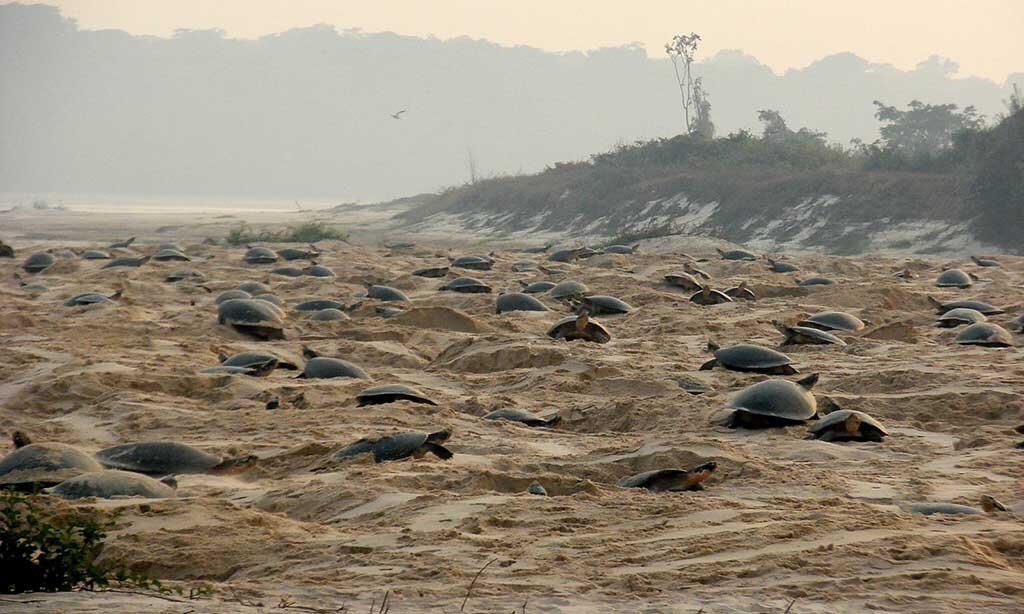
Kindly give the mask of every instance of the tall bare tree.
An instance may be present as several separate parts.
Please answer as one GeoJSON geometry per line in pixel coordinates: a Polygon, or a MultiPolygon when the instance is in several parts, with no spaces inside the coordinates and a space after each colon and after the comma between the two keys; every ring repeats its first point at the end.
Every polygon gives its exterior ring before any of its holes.
{"type": "Polygon", "coordinates": [[[681,102],[683,109],[687,133],[691,131],[690,111],[695,105],[694,84],[691,73],[691,69],[701,36],[692,32],[688,35],[677,35],[665,45],[665,50],[672,61],[681,96],[681,102]]]}

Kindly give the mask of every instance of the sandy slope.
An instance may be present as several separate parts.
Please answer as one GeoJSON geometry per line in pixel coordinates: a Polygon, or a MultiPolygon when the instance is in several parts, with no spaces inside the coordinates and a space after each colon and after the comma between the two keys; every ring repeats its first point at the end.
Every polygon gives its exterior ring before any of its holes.
{"type": "MultiPolygon", "coordinates": [[[[1017,611],[1024,598],[1024,527],[1019,513],[956,518],[911,516],[909,504],[929,499],[974,504],[982,492],[1019,506],[1024,458],[1011,427],[1024,423],[1024,372],[1019,348],[997,350],[951,345],[952,331],[936,329],[925,296],[979,298],[1010,309],[1004,323],[1024,309],[1024,259],[1004,257],[1004,268],[977,270],[984,280],[970,290],[936,290],[930,283],[944,261],[910,262],[923,276],[909,283],[890,277],[906,261],[876,258],[797,257],[802,270],[836,278],[835,287],[796,289],[791,275],[770,274],[761,263],[703,262],[721,287],[747,279],[764,298],[754,303],[699,308],[659,279],[684,260],[671,252],[594,257],[550,277],[582,280],[595,292],[617,295],[639,309],[630,315],[601,318],[615,338],[605,346],[550,341],[543,333],[565,308],[549,300],[553,313],[494,314],[494,296],[437,293],[439,281],[408,276],[416,268],[443,261],[444,250],[420,247],[398,253],[364,245],[327,244],[321,261],[339,273],[335,279],[277,277],[241,262],[242,250],[185,243],[215,293],[248,280],[268,281],[289,304],[317,295],[351,303],[365,278],[388,283],[410,294],[413,311],[393,320],[378,318],[366,301],[350,322],[321,323],[291,312],[286,341],[259,343],[217,324],[211,295],[196,286],[163,283],[163,276],[186,263],[151,263],[137,269],[99,270],[103,262],[66,260],[35,278],[50,289],[31,293],[6,280],[0,294],[0,425],[95,450],[121,441],[178,439],[224,455],[255,453],[264,460],[237,475],[182,475],[177,500],[99,502],[124,512],[106,554],[126,557],[135,569],[185,584],[210,583],[218,590],[212,599],[181,603],[130,595],[23,596],[11,611],[271,611],[285,594],[301,605],[364,611],[390,589],[394,612],[458,610],[470,582],[484,563],[495,560],[477,580],[467,612],[594,612],[781,612],[795,599],[792,612],[922,611],[1017,611]],[[729,394],[766,376],[696,369],[706,360],[705,341],[778,344],[771,319],[795,320],[825,307],[852,311],[873,324],[845,348],[802,346],[788,351],[803,373],[821,373],[818,395],[872,413],[894,433],[882,444],[832,444],[806,440],[804,427],[755,432],[730,430],[714,424],[729,394]],[[224,353],[263,347],[297,358],[301,343],[361,365],[377,383],[411,383],[440,402],[438,408],[404,403],[357,409],[353,396],[368,384],[359,380],[304,381],[281,369],[265,379],[197,374],[224,353]],[[450,427],[454,460],[425,459],[377,465],[367,458],[330,462],[331,452],[364,435],[450,427]],[[710,458],[721,466],[704,492],[655,494],[613,486],[623,476],[657,467],[690,466],[710,458]],[[559,429],[535,429],[480,419],[490,409],[513,406],[564,417],[559,429]],[[117,306],[62,307],[62,299],[79,291],[112,291],[122,286],[125,296],[117,306]],[[292,398],[302,392],[308,407],[263,408],[268,397],[292,398]],[[686,381],[704,383],[712,392],[692,396],[679,386],[686,381]],[[552,496],[544,498],[525,493],[532,480],[541,482],[552,496]]],[[[546,275],[510,272],[511,262],[534,257],[503,250],[494,271],[469,273],[505,291],[546,275]]],[[[19,260],[0,262],[0,276],[9,281],[19,260]]]]}

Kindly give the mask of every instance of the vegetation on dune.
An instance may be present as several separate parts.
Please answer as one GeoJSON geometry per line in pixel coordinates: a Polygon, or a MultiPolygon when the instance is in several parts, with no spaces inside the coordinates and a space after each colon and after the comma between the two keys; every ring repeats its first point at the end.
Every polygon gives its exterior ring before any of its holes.
{"type": "Polygon", "coordinates": [[[260,228],[256,229],[244,223],[230,230],[224,241],[230,245],[242,245],[260,242],[281,243],[314,243],[318,241],[329,240],[347,241],[349,235],[337,228],[320,221],[312,221],[295,226],[291,226],[281,229],[260,228]]]}

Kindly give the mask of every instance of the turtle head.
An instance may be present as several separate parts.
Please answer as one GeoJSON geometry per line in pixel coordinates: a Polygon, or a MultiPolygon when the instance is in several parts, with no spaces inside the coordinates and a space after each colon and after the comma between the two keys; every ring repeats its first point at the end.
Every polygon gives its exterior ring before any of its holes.
{"type": "Polygon", "coordinates": [[[744,280],[745,281],[741,281],[737,287],[740,291],[745,291],[748,289],[748,285],[746,281],[744,280]]]}
{"type": "Polygon", "coordinates": [[[711,295],[711,287],[709,284],[701,285],[701,289],[700,291],[701,295],[705,298],[709,298],[711,295]]]}
{"type": "Polygon", "coordinates": [[[15,449],[19,449],[26,446],[31,444],[32,442],[31,438],[23,431],[17,430],[12,433],[11,438],[15,449]]]}
{"type": "Polygon", "coordinates": [[[177,489],[178,485],[178,481],[175,475],[167,475],[158,480],[162,483],[172,488],[173,489],[177,489]]]}
{"type": "Polygon", "coordinates": [[[449,439],[451,435],[451,433],[448,429],[430,433],[427,436],[427,441],[431,443],[443,443],[449,439]]]}
{"type": "Polygon", "coordinates": [[[976,256],[975,255],[971,255],[970,258],[975,264],[979,264],[980,263],[980,259],[976,256]]]}
{"type": "Polygon", "coordinates": [[[709,340],[706,345],[706,351],[712,353],[717,352],[721,347],[713,341],[709,340]]]}
{"type": "Polygon", "coordinates": [[[771,321],[772,326],[784,334],[789,334],[790,330],[790,327],[780,321],[776,320],[771,321]]]}
{"type": "Polygon", "coordinates": [[[997,511],[1009,511],[1009,508],[1004,504],[990,495],[981,495],[980,501],[982,509],[987,513],[993,513],[997,511]]]}
{"type": "Polygon", "coordinates": [[[316,351],[312,349],[305,345],[302,345],[302,353],[303,357],[309,360],[320,356],[316,351]]]}
{"type": "Polygon", "coordinates": [[[846,432],[850,435],[854,435],[859,432],[862,421],[859,415],[851,412],[848,417],[844,421],[844,425],[846,432]]]}
{"type": "Polygon", "coordinates": [[[579,315],[576,320],[575,325],[577,331],[582,333],[586,330],[589,323],[589,310],[584,307],[581,307],[579,315]]]}
{"type": "Polygon", "coordinates": [[[107,297],[111,300],[118,300],[122,297],[123,293],[123,288],[119,288],[119,289],[109,296],[107,297]]]}
{"type": "Polygon", "coordinates": [[[795,382],[802,387],[811,390],[819,380],[819,374],[815,373],[807,376],[795,382]]]}
{"type": "Polygon", "coordinates": [[[244,456],[226,459],[212,469],[215,472],[227,472],[235,470],[240,470],[260,459],[254,455],[246,455],[244,456]]]}
{"type": "Polygon", "coordinates": [[[937,309],[941,309],[942,307],[942,303],[938,300],[931,296],[928,296],[927,299],[930,305],[937,309]]]}

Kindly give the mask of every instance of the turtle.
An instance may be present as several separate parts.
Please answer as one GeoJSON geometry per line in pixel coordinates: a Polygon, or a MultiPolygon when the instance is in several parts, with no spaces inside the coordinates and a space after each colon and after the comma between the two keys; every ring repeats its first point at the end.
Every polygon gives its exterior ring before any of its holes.
{"type": "Polygon", "coordinates": [[[295,278],[304,276],[305,274],[303,270],[295,267],[281,267],[271,270],[270,273],[272,274],[295,278]]]}
{"type": "Polygon", "coordinates": [[[510,268],[514,272],[535,272],[539,271],[538,265],[532,261],[518,261],[513,263],[510,268]]]}
{"type": "Polygon", "coordinates": [[[159,480],[142,474],[118,470],[101,470],[93,472],[84,473],[64,481],[48,489],[47,492],[58,495],[66,499],[75,499],[87,497],[93,497],[107,499],[117,497],[169,498],[175,496],[176,481],[171,475],[159,480]]]}
{"type": "Polygon", "coordinates": [[[914,514],[929,515],[937,514],[954,515],[971,515],[984,514],[983,510],[975,507],[951,503],[935,502],[925,502],[911,505],[910,511],[914,514]]]}
{"type": "Polygon", "coordinates": [[[553,282],[549,281],[538,281],[536,282],[528,283],[522,282],[523,288],[523,293],[530,294],[538,294],[548,292],[557,285],[553,282]]]}
{"type": "Polygon", "coordinates": [[[441,291],[449,291],[463,293],[492,293],[492,288],[480,280],[470,277],[460,277],[450,281],[438,289],[441,291]]]}
{"type": "Polygon", "coordinates": [[[321,256],[321,254],[314,245],[309,245],[309,249],[289,248],[285,248],[276,251],[276,255],[282,259],[287,261],[300,260],[312,260],[321,256]]]}
{"type": "Polygon", "coordinates": [[[748,286],[747,281],[742,281],[737,286],[728,288],[722,292],[733,299],[749,300],[753,301],[757,299],[756,295],[748,286]]]}
{"type": "Polygon", "coordinates": [[[447,460],[453,458],[453,453],[441,444],[448,440],[450,436],[449,431],[440,431],[432,433],[412,432],[397,433],[377,440],[373,446],[374,460],[378,463],[390,460],[398,460],[410,457],[419,458],[430,452],[442,459],[447,460]]]}
{"type": "Polygon", "coordinates": [[[700,278],[706,280],[710,280],[711,276],[705,271],[695,266],[691,263],[688,262],[683,264],[683,270],[687,273],[695,278],[700,278]]]}
{"type": "Polygon", "coordinates": [[[582,283],[571,280],[566,280],[557,284],[548,291],[549,296],[557,300],[576,298],[580,298],[589,292],[587,286],[582,283]]]}
{"type": "Polygon", "coordinates": [[[491,258],[478,256],[464,256],[450,260],[451,267],[475,270],[491,270],[493,266],[494,262],[491,258]]]}
{"type": "Polygon", "coordinates": [[[973,283],[972,277],[960,269],[952,268],[943,271],[935,280],[935,286],[940,287],[954,287],[964,289],[971,287],[973,283]]]}
{"type": "Polygon", "coordinates": [[[271,288],[262,282],[254,281],[248,281],[242,283],[237,286],[237,289],[241,290],[253,295],[263,293],[267,293],[271,292],[271,288]]]}
{"type": "Polygon", "coordinates": [[[966,308],[957,308],[948,311],[940,316],[937,322],[937,326],[941,328],[954,328],[963,325],[968,325],[980,322],[985,322],[988,318],[983,314],[977,310],[966,308]]]}
{"type": "Polygon", "coordinates": [[[216,366],[204,369],[199,373],[208,374],[236,374],[260,377],[268,375],[278,366],[278,360],[276,356],[259,352],[239,354],[231,358],[222,356],[222,363],[216,366]]]}
{"type": "Polygon", "coordinates": [[[317,352],[303,345],[303,355],[307,360],[303,370],[298,377],[308,379],[327,379],[343,377],[369,380],[369,376],[357,365],[341,359],[320,356],[317,352]]]}
{"type": "Polygon", "coordinates": [[[816,276],[801,280],[797,280],[797,284],[801,287],[821,286],[834,285],[835,281],[830,278],[819,276],[816,276]]]}
{"type": "Polygon", "coordinates": [[[268,302],[282,309],[285,307],[285,302],[281,299],[275,295],[270,293],[262,293],[251,296],[255,300],[260,300],[268,302]]]}
{"type": "Polygon", "coordinates": [[[265,247],[249,247],[243,256],[243,260],[249,264],[270,264],[278,261],[278,255],[272,250],[265,247]]]}
{"type": "Polygon", "coordinates": [[[817,402],[811,390],[819,378],[818,374],[812,374],[796,382],[780,379],[768,380],[756,383],[743,389],[730,400],[727,407],[734,410],[724,425],[730,428],[739,427],[753,429],[799,424],[815,417],[817,413],[817,402]]]}
{"type": "Polygon", "coordinates": [[[72,259],[77,257],[77,254],[73,250],[65,248],[66,249],[60,249],[52,252],[54,256],[64,259],[72,259]]]}
{"type": "Polygon", "coordinates": [[[573,248],[571,249],[564,249],[558,250],[548,255],[547,261],[567,263],[572,262],[581,256],[581,248],[573,248]]]}
{"type": "Polygon", "coordinates": [[[303,269],[303,273],[308,276],[325,278],[326,277],[337,277],[334,271],[328,267],[315,262],[313,262],[310,266],[303,269]]]}
{"type": "Polygon", "coordinates": [[[388,242],[384,243],[384,247],[388,249],[398,250],[399,249],[410,249],[416,246],[416,242],[406,241],[396,241],[394,242],[388,242]]]}
{"type": "Polygon", "coordinates": [[[483,416],[484,419],[491,420],[503,420],[521,423],[529,427],[555,427],[560,423],[562,418],[558,413],[548,418],[544,418],[524,410],[512,408],[506,408],[504,409],[497,409],[490,412],[483,416]]]}
{"type": "Polygon", "coordinates": [[[918,275],[908,268],[904,268],[904,269],[894,272],[892,276],[898,278],[908,281],[916,278],[918,275]]]}
{"type": "Polygon", "coordinates": [[[135,241],[136,237],[130,237],[129,239],[118,241],[113,242],[108,245],[108,249],[127,248],[135,241]]]}
{"type": "Polygon", "coordinates": [[[990,514],[1001,511],[1004,512],[1011,510],[1004,504],[990,495],[985,494],[980,497],[980,501],[983,511],[990,514]]]}
{"type": "Polygon", "coordinates": [[[846,342],[841,339],[830,332],[818,328],[799,326],[790,326],[777,322],[773,322],[774,326],[786,337],[780,346],[807,344],[847,346],[846,342]]]}
{"type": "Polygon", "coordinates": [[[388,302],[408,302],[409,298],[401,291],[393,287],[381,285],[367,285],[367,297],[373,299],[388,302]]]}
{"type": "Polygon", "coordinates": [[[296,305],[295,310],[303,312],[306,311],[319,311],[325,309],[332,309],[345,310],[345,305],[337,301],[329,299],[309,299],[296,305]]]}
{"type": "Polygon", "coordinates": [[[541,302],[529,294],[523,293],[502,293],[497,297],[496,302],[495,313],[500,314],[504,312],[517,311],[549,311],[549,309],[541,302]]]}
{"type": "Polygon", "coordinates": [[[0,488],[32,489],[38,486],[51,486],[82,473],[101,470],[102,466],[90,455],[70,445],[54,442],[33,443],[19,431],[11,435],[17,449],[0,459],[0,488]]]}
{"type": "Polygon", "coordinates": [[[625,245],[620,245],[616,244],[607,246],[602,250],[606,253],[613,254],[632,254],[636,253],[639,246],[639,244],[635,244],[631,246],[625,245]]]}
{"type": "Polygon", "coordinates": [[[245,351],[229,356],[222,353],[218,355],[221,366],[231,366],[247,368],[256,368],[268,362],[273,361],[274,367],[289,370],[298,370],[298,366],[294,363],[282,359],[276,355],[268,352],[258,351],[245,351]]]}
{"type": "Polygon", "coordinates": [[[258,460],[257,456],[249,455],[225,459],[198,449],[185,443],[170,441],[143,441],[116,445],[101,450],[95,454],[95,458],[106,468],[128,471],[150,475],[160,475],[202,473],[216,474],[229,472],[241,468],[258,460]]]}
{"type": "Polygon", "coordinates": [[[49,290],[47,286],[41,283],[37,282],[25,282],[19,274],[16,272],[12,275],[18,282],[20,288],[24,290],[43,291],[49,290]]]}
{"type": "Polygon", "coordinates": [[[381,317],[386,319],[402,315],[406,311],[394,307],[384,306],[374,306],[374,312],[381,317]]]}
{"type": "Polygon", "coordinates": [[[1015,319],[1012,323],[1017,329],[1017,332],[1024,333],[1024,313],[1015,319]]]}
{"type": "Polygon", "coordinates": [[[239,332],[264,340],[284,339],[283,324],[283,317],[279,308],[266,301],[247,299],[231,299],[220,303],[218,309],[218,323],[229,325],[239,332]]]}
{"type": "Polygon", "coordinates": [[[221,365],[207,368],[200,371],[201,374],[239,375],[247,375],[255,377],[262,377],[267,375],[274,369],[275,363],[267,361],[266,363],[252,367],[248,367],[221,365]]]}
{"type": "Polygon", "coordinates": [[[795,272],[800,270],[798,266],[794,264],[786,262],[777,261],[770,258],[766,259],[770,271],[778,273],[784,273],[795,272]]]}
{"type": "Polygon", "coordinates": [[[845,312],[833,311],[819,312],[805,319],[798,322],[799,326],[814,328],[827,331],[840,331],[857,332],[865,328],[866,323],[857,317],[845,312]]]}
{"type": "Polygon", "coordinates": [[[689,300],[694,303],[707,306],[733,302],[733,299],[724,293],[718,290],[712,289],[710,285],[703,285],[699,291],[690,296],[689,300]]]}
{"type": "Polygon", "coordinates": [[[65,300],[64,306],[78,306],[89,305],[99,303],[104,303],[113,304],[122,297],[122,290],[119,290],[108,296],[100,293],[83,293],[75,295],[65,300]]]}
{"type": "Polygon", "coordinates": [[[313,321],[334,321],[349,320],[349,315],[339,309],[331,308],[327,308],[314,312],[310,318],[313,321]]]}
{"type": "Polygon", "coordinates": [[[955,343],[963,345],[977,345],[985,347],[1009,347],[1014,345],[1011,334],[1005,329],[999,325],[987,322],[980,322],[969,325],[956,336],[955,343]]]}
{"type": "Polygon", "coordinates": [[[592,315],[612,315],[627,314],[635,309],[630,305],[615,297],[606,295],[591,295],[583,298],[581,302],[577,305],[575,310],[579,312],[584,309],[592,315]]]}
{"type": "Polygon", "coordinates": [[[972,255],[970,257],[974,264],[980,267],[1002,267],[1001,263],[997,260],[985,258],[980,258],[972,255]]]}
{"type": "Polygon", "coordinates": [[[742,260],[753,261],[757,260],[757,255],[742,249],[731,250],[725,251],[720,249],[716,249],[721,259],[726,260],[742,260]]]}
{"type": "Polygon", "coordinates": [[[137,257],[123,256],[113,259],[101,268],[104,269],[126,267],[140,267],[151,259],[149,255],[137,257]]]}
{"type": "Polygon", "coordinates": [[[151,256],[154,261],[191,261],[191,258],[177,249],[161,249],[151,256]]]}
{"type": "Polygon", "coordinates": [[[536,254],[546,253],[554,244],[547,244],[547,245],[522,248],[519,251],[523,253],[527,253],[536,254]]]}
{"type": "Polygon", "coordinates": [[[604,344],[611,340],[611,335],[598,321],[589,318],[589,314],[585,311],[578,315],[570,315],[553,324],[546,334],[555,339],[580,340],[604,344]]]}
{"type": "Polygon", "coordinates": [[[237,289],[231,289],[220,293],[214,300],[215,304],[219,305],[229,300],[246,299],[251,299],[252,295],[243,290],[237,289]]]}
{"type": "Polygon", "coordinates": [[[377,439],[367,438],[362,438],[352,443],[347,445],[332,455],[333,460],[341,460],[367,453],[373,452],[377,439]]]}
{"type": "Polygon", "coordinates": [[[187,280],[198,281],[205,281],[205,276],[201,273],[191,269],[180,269],[168,274],[165,278],[165,282],[175,282],[187,280]]]}
{"type": "Polygon", "coordinates": [[[535,481],[528,485],[527,490],[529,494],[540,496],[548,496],[548,492],[540,483],[535,481]]]}
{"type": "Polygon", "coordinates": [[[442,278],[446,276],[450,269],[448,266],[433,266],[431,267],[426,267],[415,270],[410,275],[421,277],[430,278],[442,278]]]}
{"type": "Polygon", "coordinates": [[[0,257],[5,258],[15,258],[15,253],[13,247],[7,244],[0,240],[0,257]]]}
{"type": "Polygon", "coordinates": [[[664,279],[667,284],[671,286],[678,287],[691,291],[698,291],[702,288],[702,284],[691,274],[684,272],[672,272],[664,275],[664,279]]]}
{"type": "Polygon", "coordinates": [[[53,265],[55,261],[53,255],[47,252],[38,252],[29,256],[22,265],[24,271],[34,274],[39,273],[53,265]]]}
{"type": "Polygon", "coordinates": [[[403,400],[415,403],[437,406],[438,404],[416,389],[406,385],[398,384],[391,384],[367,388],[356,395],[357,405],[361,407],[369,405],[386,404],[403,400]]]}
{"type": "Polygon", "coordinates": [[[881,442],[884,437],[890,435],[885,427],[873,417],[865,413],[857,411],[840,409],[832,412],[820,419],[809,429],[810,437],[828,442],[850,441],[873,442],[881,442]]]}
{"type": "Polygon", "coordinates": [[[987,316],[997,315],[1005,313],[1004,310],[993,306],[985,302],[972,300],[961,300],[944,303],[942,303],[934,298],[929,296],[928,301],[937,311],[940,315],[957,308],[966,308],[973,309],[987,316]]]}
{"type": "Polygon", "coordinates": [[[643,488],[655,493],[659,492],[703,490],[703,482],[707,480],[717,468],[717,462],[709,461],[688,469],[669,468],[648,471],[624,478],[618,481],[617,485],[626,488],[643,488]]]}
{"type": "Polygon", "coordinates": [[[708,343],[708,350],[714,353],[714,358],[700,366],[700,370],[710,370],[717,366],[736,371],[761,373],[775,375],[792,375],[798,372],[792,365],[792,361],[787,355],[766,347],[750,344],[739,344],[721,348],[712,343],[708,343]]]}
{"type": "Polygon", "coordinates": [[[112,257],[106,252],[98,250],[87,250],[80,254],[80,258],[88,260],[109,259],[112,257]]]}

